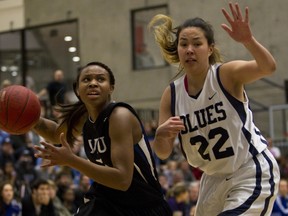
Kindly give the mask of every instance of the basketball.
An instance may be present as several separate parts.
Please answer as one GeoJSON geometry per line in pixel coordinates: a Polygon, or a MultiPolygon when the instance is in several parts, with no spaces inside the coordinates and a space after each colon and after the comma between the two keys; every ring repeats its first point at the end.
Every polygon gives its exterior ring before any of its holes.
{"type": "Polygon", "coordinates": [[[1,129],[11,134],[18,135],[23,134],[27,132],[36,124],[40,117],[41,109],[40,102],[38,98],[35,93],[31,90],[23,86],[19,85],[12,85],[5,88],[1,89],[0,94],[0,129],[1,129]]]}

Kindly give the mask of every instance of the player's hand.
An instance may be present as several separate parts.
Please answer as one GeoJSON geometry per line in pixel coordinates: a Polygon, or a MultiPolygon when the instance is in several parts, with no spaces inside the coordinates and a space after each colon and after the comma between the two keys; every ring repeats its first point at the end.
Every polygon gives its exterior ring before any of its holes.
{"type": "Polygon", "coordinates": [[[176,138],[176,137],[180,131],[185,129],[183,122],[180,118],[179,116],[173,116],[175,117],[171,117],[162,124],[157,128],[156,134],[158,138],[166,138],[170,139],[176,138]]]}
{"type": "Polygon", "coordinates": [[[43,147],[38,146],[34,146],[34,148],[38,151],[35,155],[36,158],[42,158],[47,160],[48,162],[44,164],[41,165],[41,167],[47,167],[56,165],[60,165],[64,166],[69,165],[68,163],[73,160],[74,153],[72,151],[68,143],[65,138],[64,133],[61,133],[60,138],[62,146],[58,147],[54,146],[54,145],[44,141],[40,142],[43,146],[43,147]]]}
{"type": "Polygon", "coordinates": [[[249,23],[249,18],[248,7],[245,8],[245,17],[243,17],[240,9],[238,3],[235,3],[234,7],[233,4],[229,3],[230,10],[231,12],[231,17],[230,14],[223,8],[222,7],[222,11],[226,19],[229,23],[230,27],[228,25],[224,24],[221,25],[222,27],[230,36],[232,38],[236,41],[241,43],[245,43],[249,42],[252,38],[252,34],[249,23]]]}

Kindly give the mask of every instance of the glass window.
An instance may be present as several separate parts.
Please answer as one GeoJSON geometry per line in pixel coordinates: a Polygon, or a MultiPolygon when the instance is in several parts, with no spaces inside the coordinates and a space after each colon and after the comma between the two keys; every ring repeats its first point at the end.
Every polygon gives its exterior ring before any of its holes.
{"type": "Polygon", "coordinates": [[[65,79],[68,85],[66,86],[71,87],[74,79],[76,77],[77,69],[79,66],[80,59],[79,55],[78,36],[78,26],[76,21],[64,23],[42,26],[35,28],[31,28],[26,30],[26,44],[27,66],[27,77],[33,77],[33,79],[38,81],[35,83],[35,87],[38,91],[45,87],[46,87],[47,83],[53,79],[53,74],[55,70],[59,69],[63,70],[65,79]]]}
{"type": "Polygon", "coordinates": [[[157,14],[168,14],[167,5],[157,6],[153,7],[134,10],[132,12],[132,27],[133,49],[133,69],[136,70],[146,69],[158,67],[168,65],[162,57],[158,46],[155,42],[153,34],[147,29],[149,23],[153,16],[157,14]]]}
{"type": "Polygon", "coordinates": [[[10,80],[13,84],[23,84],[37,92],[44,88],[51,79],[53,79],[53,72],[57,69],[63,70],[67,84],[67,87],[71,88],[73,80],[76,76],[78,68],[80,64],[78,33],[78,22],[74,20],[66,22],[29,28],[22,30],[4,33],[0,33],[0,63],[1,67],[0,78],[1,82],[6,79],[10,80]],[[24,76],[26,80],[22,80],[24,76]]]}
{"type": "MultiPolygon", "coordinates": [[[[28,28],[12,32],[0,33],[0,80],[1,84],[0,88],[5,87],[3,84],[18,84],[23,85],[31,89],[36,93],[38,93],[48,85],[48,83],[54,80],[54,72],[59,69],[63,71],[65,84],[67,92],[64,95],[66,101],[73,101],[78,100],[72,91],[72,83],[76,76],[80,63],[78,37],[78,22],[76,20],[60,23],[56,23],[49,25],[28,28]]],[[[53,115],[51,103],[49,99],[49,95],[47,94],[40,97],[41,103],[43,106],[43,114],[47,117],[55,117],[53,115]]]]}
{"type": "Polygon", "coordinates": [[[17,77],[21,76],[22,67],[21,56],[21,32],[19,31],[14,31],[16,32],[12,32],[4,33],[0,34],[0,76],[1,84],[6,83],[6,84],[11,83],[15,83],[17,77]]]}

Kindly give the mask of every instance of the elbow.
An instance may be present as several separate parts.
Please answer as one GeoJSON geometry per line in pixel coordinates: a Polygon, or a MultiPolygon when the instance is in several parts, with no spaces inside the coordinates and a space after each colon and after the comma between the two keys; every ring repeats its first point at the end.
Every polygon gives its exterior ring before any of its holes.
{"type": "Polygon", "coordinates": [[[269,64],[269,68],[266,69],[267,73],[267,75],[270,75],[274,73],[275,71],[276,73],[277,65],[275,61],[276,60],[274,60],[269,64]]]}
{"type": "Polygon", "coordinates": [[[118,182],[118,186],[117,189],[121,191],[125,191],[124,192],[128,190],[130,188],[132,181],[132,176],[127,178],[127,175],[126,178],[124,177],[118,182]]]}
{"type": "Polygon", "coordinates": [[[276,64],[274,63],[270,63],[272,64],[268,64],[270,65],[266,67],[264,68],[263,68],[260,70],[262,75],[265,76],[269,76],[273,74],[276,70],[276,64]]]}
{"type": "Polygon", "coordinates": [[[277,66],[276,67],[276,63],[277,62],[273,61],[270,66],[270,71],[269,69],[270,73],[268,74],[274,74],[272,73],[276,72],[277,66]]]}

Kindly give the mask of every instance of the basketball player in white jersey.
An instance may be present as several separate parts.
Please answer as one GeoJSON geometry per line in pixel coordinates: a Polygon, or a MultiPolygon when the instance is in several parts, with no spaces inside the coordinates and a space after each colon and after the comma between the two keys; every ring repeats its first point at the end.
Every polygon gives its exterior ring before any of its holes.
{"type": "Polygon", "coordinates": [[[187,160],[192,166],[200,168],[203,172],[196,211],[196,216],[237,215],[270,215],[277,194],[279,179],[279,170],[277,162],[267,148],[267,142],[253,122],[253,117],[249,105],[249,101],[244,89],[244,85],[255,81],[263,77],[271,75],[276,69],[275,61],[271,54],[253,36],[250,29],[248,13],[248,8],[245,9],[245,16],[242,15],[239,5],[230,3],[231,15],[225,9],[221,9],[230,26],[222,23],[222,28],[228,33],[230,37],[244,46],[254,59],[249,61],[239,60],[222,63],[220,54],[215,45],[212,27],[201,18],[188,19],[181,25],[176,28],[172,27],[172,19],[164,15],[157,15],[150,21],[150,26],[165,58],[171,64],[179,63],[179,77],[167,87],[162,96],[160,108],[159,123],[153,147],[157,155],[162,159],[168,158],[173,149],[173,142],[178,134],[183,153],[187,160]]]}

